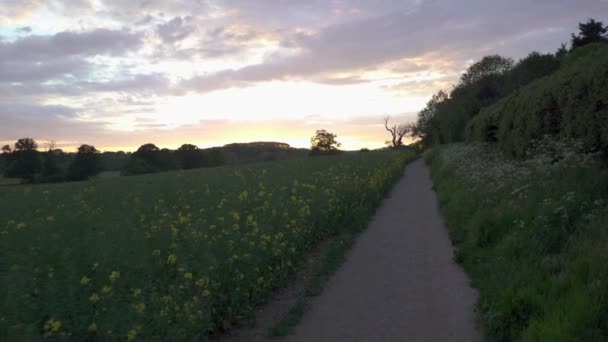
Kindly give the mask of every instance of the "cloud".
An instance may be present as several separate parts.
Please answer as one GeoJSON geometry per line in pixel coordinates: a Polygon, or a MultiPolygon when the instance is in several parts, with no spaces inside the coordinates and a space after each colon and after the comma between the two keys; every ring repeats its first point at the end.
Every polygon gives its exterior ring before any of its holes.
{"type": "Polygon", "coordinates": [[[271,58],[261,63],[234,70],[228,70],[208,75],[197,76],[184,82],[185,87],[191,86],[193,91],[202,92],[230,87],[242,87],[258,82],[290,78],[304,78],[317,77],[322,74],[341,72],[370,68],[399,59],[415,57],[430,53],[458,56],[461,63],[503,42],[516,39],[525,33],[555,25],[571,24],[573,17],[591,13],[594,9],[608,14],[608,3],[591,0],[581,0],[582,4],[575,6],[567,2],[541,1],[542,4],[532,5],[528,1],[520,0],[499,3],[473,0],[466,3],[441,1],[425,1],[416,6],[409,4],[400,11],[395,11],[329,26],[313,34],[301,34],[289,37],[288,45],[298,46],[301,54],[283,58],[271,58]]]}
{"type": "Polygon", "coordinates": [[[192,24],[192,17],[188,16],[183,18],[178,16],[165,23],[157,25],[157,33],[165,43],[173,44],[186,38],[194,32],[195,28],[192,24]]]}
{"type": "Polygon", "coordinates": [[[50,59],[54,59],[70,57],[90,57],[100,55],[118,56],[139,48],[142,44],[142,34],[125,30],[96,29],[91,31],[81,32],[66,31],[57,33],[53,35],[30,35],[12,42],[0,42],[0,63],[10,61],[44,61],[50,59]]]}
{"type": "Polygon", "coordinates": [[[44,81],[68,75],[77,77],[85,74],[93,68],[91,64],[81,59],[68,58],[64,59],[59,59],[36,63],[32,63],[15,60],[11,61],[0,61],[0,83],[23,83],[44,81]]]}

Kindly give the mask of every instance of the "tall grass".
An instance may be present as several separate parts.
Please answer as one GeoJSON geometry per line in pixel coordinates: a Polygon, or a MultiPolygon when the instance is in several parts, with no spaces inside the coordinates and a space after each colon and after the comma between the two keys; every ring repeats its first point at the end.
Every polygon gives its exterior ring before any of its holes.
{"type": "Polygon", "coordinates": [[[529,159],[522,161],[507,159],[495,146],[475,144],[457,144],[435,149],[427,155],[438,192],[441,208],[457,250],[456,259],[463,264],[481,294],[477,312],[491,341],[604,341],[608,339],[608,227],[608,171],[595,165],[591,156],[580,153],[581,145],[555,142],[545,140],[537,143],[529,159]]]}

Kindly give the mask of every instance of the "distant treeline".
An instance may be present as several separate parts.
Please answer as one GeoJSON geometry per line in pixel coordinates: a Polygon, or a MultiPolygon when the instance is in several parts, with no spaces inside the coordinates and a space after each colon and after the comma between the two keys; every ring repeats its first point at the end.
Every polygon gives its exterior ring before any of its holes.
{"type": "Polygon", "coordinates": [[[474,64],[462,75],[459,83],[448,93],[441,91],[435,94],[419,114],[413,133],[425,147],[429,146],[469,140],[492,142],[498,143],[503,150],[516,157],[522,157],[533,141],[548,135],[561,140],[578,140],[584,142],[587,152],[604,151],[608,149],[608,28],[601,23],[591,19],[587,22],[579,24],[579,34],[572,34],[570,48],[564,44],[553,54],[544,54],[533,52],[516,63],[511,59],[496,55],[486,57],[474,64]]]}
{"type": "Polygon", "coordinates": [[[237,164],[306,157],[309,150],[292,148],[288,144],[273,142],[262,142],[231,144],[220,147],[201,149],[191,144],[185,144],[176,150],[162,149],[151,143],[142,145],[136,152],[99,152],[94,146],[82,145],[76,153],[67,153],[52,146],[47,147],[46,151],[39,151],[37,142],[29,137],[18,140],[13,147],[5,144],[0,155],[0,173],[7,178],[19,178],[25,183],[41,183],[85,180],[104,171],[119,171],[123,175],[134,175],[184,169],[189,169],[220,166],[227,164],[237,164]]]}

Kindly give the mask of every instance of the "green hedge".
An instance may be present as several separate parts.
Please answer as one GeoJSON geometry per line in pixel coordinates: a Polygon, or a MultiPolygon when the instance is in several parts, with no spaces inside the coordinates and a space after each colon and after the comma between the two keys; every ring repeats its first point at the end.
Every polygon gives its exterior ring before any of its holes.
{"type": "Polygon", "coordinates": [[[592,44],[575,50],[564,62],[561,68],[552,75],[542,78],[520,89],[493,105],[483,109],[471,124],[471,139],[479,141],[497,141],[504,151],[514,156],[520,157],[524,156],[532,141],[540,139],[547,134],[563,140],[573,139],[582,141],[586,151],[608,150],[608,44],[592,44]]]}

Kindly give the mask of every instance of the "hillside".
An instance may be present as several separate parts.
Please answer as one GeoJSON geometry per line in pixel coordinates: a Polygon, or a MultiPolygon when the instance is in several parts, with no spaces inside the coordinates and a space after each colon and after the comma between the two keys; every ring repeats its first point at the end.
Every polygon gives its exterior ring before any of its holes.
{"type": "MultiPolygon", "coordinates": [[[[607,37],[598,42],[567,49],[563,46],[558,53],[544,55],[533,53],[516,63],[499,56],[490,56],[471,66],[463,75],[460,82],[449,94],[442,92],[435,95],[420,114],[414,131],[426,148],[426,159],[431,168],[442,211],[457,251],[456,260],[462,263],[481,295],[477,314],[490,341],[608,341],[608,260],[605,252],[608,247],[608,168],[608,50],[607,37]]],[[[573,35],[573,45],[579,37],[573,35]]]]}

